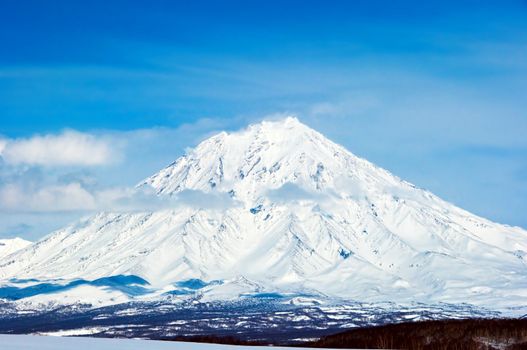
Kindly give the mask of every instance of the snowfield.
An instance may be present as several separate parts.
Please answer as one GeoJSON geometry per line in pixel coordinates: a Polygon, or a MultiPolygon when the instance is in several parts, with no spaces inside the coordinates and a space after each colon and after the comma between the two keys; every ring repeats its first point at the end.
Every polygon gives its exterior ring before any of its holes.
{"type": "MultiPolygon", "coordinates": [[[[45,336],[23,335],[0,335],[0,347],[4,350],[72,350],[70,349],[83,350],[93,349],[102,350],[203,350],[227,350],[262,349],[262,347],[221,345],[196,343],[155,341],[134,339],[109,339],[95,338],[73,337],[57,337],[45,336]]],[[[272,349],[289,349],[291,348],[274,347],[272,349]]]]}
{"type": "Polygon", "coordinates": [[[11,239],[0,239],[0,259],[5,256],[9,255],[17,251],[30,245],[31,243],[32,242],[19,238],[15,238],[11,239]]]}
{"type": "MultiPolygon", "coordinates": [[[[212,305],[249,300],[273,300],[274,305],[321,306],[392,303],[392,311],[415,308],[434,310],[470,310],[475,314],[520,316],[526,314],[527,288],[526,268],[527,232],[521,228],[495,223],[467,212],[397,177],[348,151],[290,116],[280,121],[265,121],[234,133],[223,132],[204,141],[164,169],[139,183],[136,189],[138,193],[154,192],[159,200],[159,210],[144,212],[96,214],[0,258],[0,298],[4,304],[0,317],[51,311],[65,306],[86,310],[114,306],[121,311],[127,303],[173,308],[191,305],[212,305]]],[[[359,324],[350,318],[346,324],[359,324]]]]}

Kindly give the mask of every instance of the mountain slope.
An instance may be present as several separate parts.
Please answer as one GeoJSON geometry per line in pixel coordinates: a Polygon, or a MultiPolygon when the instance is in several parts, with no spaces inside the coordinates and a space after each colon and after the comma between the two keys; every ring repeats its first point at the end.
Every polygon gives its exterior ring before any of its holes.
{"type": "Polygon", "coordinates": [[[0,258],[4,257],[13,253],[31,244],[32,242],[19,238],[20,237],[14,237],[16,238],[8,239],[0,239],[0,258]]]}
{"type": "Polygon", "coordinates": [[[118,275],[135,275],[149,282],[142,293],[127,293],[130,298],[161,298],[167,295],[183,295],[197,289],[207,299],[237,298],[240,294],[268,292],[291,293],[310,293],[363,301],[474,303],[496,309],[517,306],[527,295],[524,257],[527,251],[527,232],[519,228],[494,223],[466,212],[358,157],[293,118],[277,121],[266,121],[235,133],[221,133],[206,140],[164,169],[139,184],[138,189],[152,188],[160,197],[174,199],[174,208],[145,213],[101,213],[50,235],[42,240],[0,261],[0,277],[7,286],[10,279],[35,279],[39,281],[84,279],[91,280],[118,275]],[[198,280],[200,285],[193,289],[181,283],[198,280]]]}

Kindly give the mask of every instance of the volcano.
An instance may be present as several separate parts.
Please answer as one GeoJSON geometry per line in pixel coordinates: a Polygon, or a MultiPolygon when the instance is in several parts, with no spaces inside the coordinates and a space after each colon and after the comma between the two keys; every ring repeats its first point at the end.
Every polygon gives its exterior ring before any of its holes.
{"type": "Polygon", "coordinates": [[[526,262],[527,232],[521,228],[495,223],[465,211],[357,156],[292,117],[262,122],[233,133],[222,132],[207,139],[165,168],[138,184],[135,191],[150,192],[161,201],[171,204],[155,210],[137,212],[99,213],[53,233],[0,259],[0,298],[15,311],[22,308],[49,311],[65,305],[82,305],[89,309],[136,303],[200,304],[262,299],[289,305],[346,305],[356,303],[372,305],[405,305],[405,310],[426,309],[446,305],[511,315],[521,314],[527,298],[526,262]]]}

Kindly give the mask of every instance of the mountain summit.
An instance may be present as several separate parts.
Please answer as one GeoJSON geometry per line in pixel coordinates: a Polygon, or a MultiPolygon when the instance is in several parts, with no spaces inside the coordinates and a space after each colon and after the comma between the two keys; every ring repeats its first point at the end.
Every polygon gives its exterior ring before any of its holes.
{"type": "Polygon", "coordinates": [[[234,133],[221,133],[206,140],[164,169],[140,183],[139,188],[152,188],[160,196],[172,197],[182,202],[176,208],[142,213],[101,213],[58,231],[35,243],[0,260],[0,277],[5,285],[13,286],[12,278],[40,281],[91,281],[118,276],[134,276],[141,286],[141,292],[87,283],[59,292],[31,295],[27,300],[72,302],[89,298],[100,304],[116,303],[128,300],[185,297],[199,293],[201,300],[235,299],[253,293],[273,293],[321,295],[348,300],[374,302],[469,303],[497,310],[507,310],[523,303],[527,294],[526,270],[527,232],[519,228],[494,223],[463,210],[425,191],[354,155],[292,117],[276,121],[264,121],[234,133]],[[184,193],[201,193],[201,205],[186,205],[184,193]],[[219,199],[222,205],[208,206],[206,202],[219,199]]]}
{"type": "Polygon", "coordinates": [[[223,132],[204,141],[195,148],[166,168],[149,178],[142,185],[150,185],[160,194],[173,194],[186,190],[212,191],[227,192],[237,199],[247,201],[254,200],[268,191],[290,183],[313,191],[330,190],[338,192],[351,190],[338,181],[348,179],[358,185],[362,182],[369,188],[376,189],[402,184],[398,179],[368,162],[355,156],[341,146],[334,143],[319,133],[303,124],[294,116],[275,121],[265,121],[250,126],[244,130],[231,134],[223,132]]]}

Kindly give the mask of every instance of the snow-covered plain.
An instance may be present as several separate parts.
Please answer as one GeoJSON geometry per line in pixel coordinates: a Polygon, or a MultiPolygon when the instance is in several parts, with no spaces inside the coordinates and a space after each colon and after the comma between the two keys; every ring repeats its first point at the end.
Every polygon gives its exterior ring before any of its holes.
{"type": "Polygon", "coordinates": [[[289,303],[304,299],[324,305],[329,299],[342,304],[349,302],[379,303],[390,302],[402,305],[470,305],[512,316],[524,315],[527,298],[526,258],[527,252],[527,232],[520,228],[491,222],[459,208],[354,155],[291,117],[277,121],[265,121],[233,134],[223,132],[204,141],[164,169],[138,184],[137,192],[154,191],[160,200],[170,204],[156,211],[125,213],[100,213],[51,234],[39,241],[0,259],[0,296],[16,313],[52,309],[62,305],[82,305],[94,308],[133,302],[155,302],[204,304],[218,301],[231,302],[246,298],[270,298],[289,303]]]}
{"type": "MultiPolygon", "coordinates": [[[[200,350],[251,350],[262,349],[262,347],[220,345],[212,344],[156,341],[133,339],[112,339],[77,337],[60,337],[44,336],[22,335],[0,335],[0,348],[3,350],[69,350],[73,349],[80,350],[89,350],[93,349],[102,350],[200,350]]],[[[273,347],[273,349],[289,349],[281,347],[273,347]]]]}

